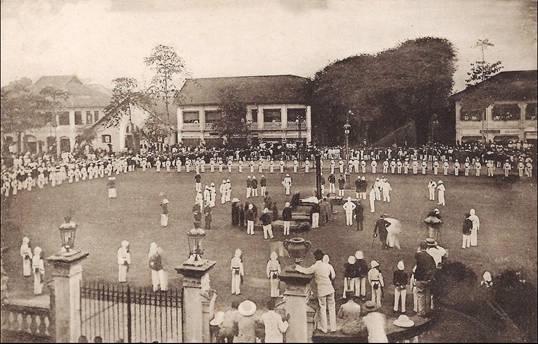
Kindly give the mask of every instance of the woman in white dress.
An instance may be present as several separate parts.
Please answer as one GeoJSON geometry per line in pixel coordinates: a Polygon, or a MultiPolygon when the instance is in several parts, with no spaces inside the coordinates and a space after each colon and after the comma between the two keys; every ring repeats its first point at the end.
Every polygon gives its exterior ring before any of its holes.
{"type": "Polygon", "coordinates": [[[127,275],[131,261],[131,255],[129,251],[129,242],[125,240],[121,241],[121,246],[118,250],[117,254],[118,274],[118,280],[121,284],[127,282],[127,275]]]}
{"type": "Polygon", "coordinates": [[[22,243],[20,249],[20,254],[22,258],[23,272],[23,277],[27,277],[31,276],[32,272],[32,251],[29,245],[30,240],[27,236],[22,239],[22,243]]]}
{"type": "Polygon", "coordinates": [[[45,269],[44,271],[44,262],[40,255],[42,251],[40,247],[34,247],[34,254],[32,260],[32,267],[34,278],[34,295],[38,295],[42,294],[43,282],[45,269]]]}

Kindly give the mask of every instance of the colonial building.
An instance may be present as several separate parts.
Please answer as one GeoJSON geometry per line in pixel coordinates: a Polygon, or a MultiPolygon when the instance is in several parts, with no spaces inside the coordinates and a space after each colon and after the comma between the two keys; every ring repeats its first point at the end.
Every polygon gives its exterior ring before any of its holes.
{"type": "MultiPolygon", "coordinates": [[[[46,151],[52,151],[58,153],[70,151],[73,149],[78,138],[82,134],[85,129],[90,127],[104,116],[104,107],[110,102],[110,95],[102,86],[83,84],[75,75],[61,75],[59,76],[44,76],[37,80],[31,87],[32,91],[38,93],[45,87],[50,86],[60,90],[67,91],[69,95],[68,99],[64,102],[64,106],[56,112],[54,122],[50,123],[44,127],[28,130],[23,134],[21,152],[28,151],[34,153],[38,153],[46,151]]],[[[12,142],[16,141],[15,134],[7,135],[12,142]]]]}
{"type": "Polygon", "coordinates": [[[511,71],[501,72],[478,84],[467,88],[451,97],[455,104],[455,118],[456,140],[460,142],[477,141],[515,141],[519,140],[536,143],[537,135],[537,70],[511,71]]]}
{"type": "Polygon", "coordinates": [[[221,115],[219,107],[221,95],[227,90],[233,90],[233,94],[238,100],[246,105],[246,115],[245,122],[248,128],[247,139],[269,141],[304,141],[308,143],[311,141],[311,109],[307,102],[306,87],[308,79],[292,75],[274,75],[264,76],[223,77],[188,79],[182,87],[178,101],[179,106],[177,110],[178,141],[187,144],[196,144],[202,141],[208,144],[219,142],[219,136],[213,125],[221,115]]]}

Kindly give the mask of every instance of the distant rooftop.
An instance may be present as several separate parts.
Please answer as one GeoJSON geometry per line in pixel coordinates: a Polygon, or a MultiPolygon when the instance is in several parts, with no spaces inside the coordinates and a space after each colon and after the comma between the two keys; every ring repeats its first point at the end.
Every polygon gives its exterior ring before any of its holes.
{"type": "Polygon", "coordinates": [[[465,97],[474,93],[483,91],[487,92],[489,96],[499,101],[522,101],[537,100],[537,84],[538,70],[522,70],[520,71],[503,71],[475,85],[467,87],[467,88],[451,96],[452,99],[456,100],[460,100],[465,97]]]}
{"type": "Polygon", "coordinates": [[[292,75],[268,75],[264,76],[249,76],[227,77],[199,78],[187,79],[180,92],[178,103],[180,106],[197,105],[217,105],[221,102],[220,97],[221,93],[226,89],[232,89],[240,101],[249,104],[306,104],[307,100],[306,93],[306,87],[309,79],[303,77],[292,75]]]}
{"type": "Polygon", "coordinates": [[[110,100],[110,93],[105,91],[106,89],[102,86],[83,84],[77,76],[73,75],[55,75],[51,76],[43,76],[36,81],[32,86],[35,92],[39,92],[46,87],[52,87],[69,92],[69,98],[66,102],[66,107],[103,107],[109,104],[110,100]]]}

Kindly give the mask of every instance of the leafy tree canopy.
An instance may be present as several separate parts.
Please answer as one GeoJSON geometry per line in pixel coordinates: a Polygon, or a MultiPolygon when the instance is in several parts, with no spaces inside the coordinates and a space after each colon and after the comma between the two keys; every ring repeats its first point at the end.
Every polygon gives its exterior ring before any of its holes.
{"type": "Polygon", "coordinates": [[[372,55],[358,55],[334,62],[317,73],[310,86],[310,90],[312,99],[314,130],[326,143],[333,144],[343,143],[342,128],[346,120],[346,112],[350,110],[357,114],[349,119],[353,129],[350,136],[351,141],[358,139],[356,129],[362,126],[364,120],[372,120],[369,136],[371,140],[376,140],[393,130],[403,125],[410,119],[416,120],[418,141],[424,141],[431,116],[435,113],[443,113],[453,86],[453,75],[455,71],[455,51],[451,42],[442,38],[425,37],[406,41],[394,48],[372,55]]]}
{"type": "Polygon", "coordinates": [[[246,105],[237,96],[233,88],[229,87],[224,89],[223,89],[219,96],[220,100],[220,107],[221,115],[219,119],[214,123],[215,129],[218,133],[220,137],[224,137],[227,141],[231,138],[246,135],[247,131],[246,114],[247,114],[246,105]]]}
{"type": "Polygon", "coordinates": [[[151,97],[143,91],[139,90],[136,79],[128,77],[121,77],[113,80],[114,87],[113,87],[111,100],[109,104],[105,107],[104,111],[107,117],[108,117],[107,126],[116,126],[124,115],[128,115],[131,116],[131,110],[133,106],[146,107],[152,104],[151,97]]]}

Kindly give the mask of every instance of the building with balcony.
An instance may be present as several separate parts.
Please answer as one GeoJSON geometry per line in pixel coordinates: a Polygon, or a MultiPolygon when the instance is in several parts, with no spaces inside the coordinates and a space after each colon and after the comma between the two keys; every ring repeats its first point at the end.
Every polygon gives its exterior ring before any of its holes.
{"type": "MultiPolygon", "coordinates": [[[[49,86],[68,92],[69,96],[62,106],[53,116],[53,121],[42,127],[29,130],[23,133],[21,145],[21,152],[41,153],[50,151],[58,153],[72,151],[79,137],[85,129],[90,127],[100,120],[104,115],[104,108],[109,102],[111,96],[104,87],[97,85],[90,85],[82,83],[75,75],[59,75],[57,76],[44,76],[37,80],[31,87],[32,91],[38,93],[44,88],[49,86]]],[[[16,134],[6,134],[7,143],[16,142],[16,134]]]]}
{"type": "Polygon", "coordinates": [[[501,72],[476,85],[468,87],[464,90],[451,96],[455,104],[455,118],[456,140],[460,142],[479,141],[490,141],[497,142],[521,140],[536,144],[537,136],[537,70],[511,71],[501,72]]]}
{"type": "Polygon", "coordinates": [[[232,90],[237,99],[246,105],[246,115],[245,122],[248,128],[247,139],[266,141],[301,141],[311,143],[311,108],[308,104],[306,92],[307,78],[291,75],[272,75],[266,76],[223,77],[187,79],[180,91],[178,102],[177,117],[178,141],[188,145],[197,144],[202,141],[207,144],[222,142],[213,124],[220,119],[221,113],[219,107],[221,96],[225,90],[232,90]]]}

